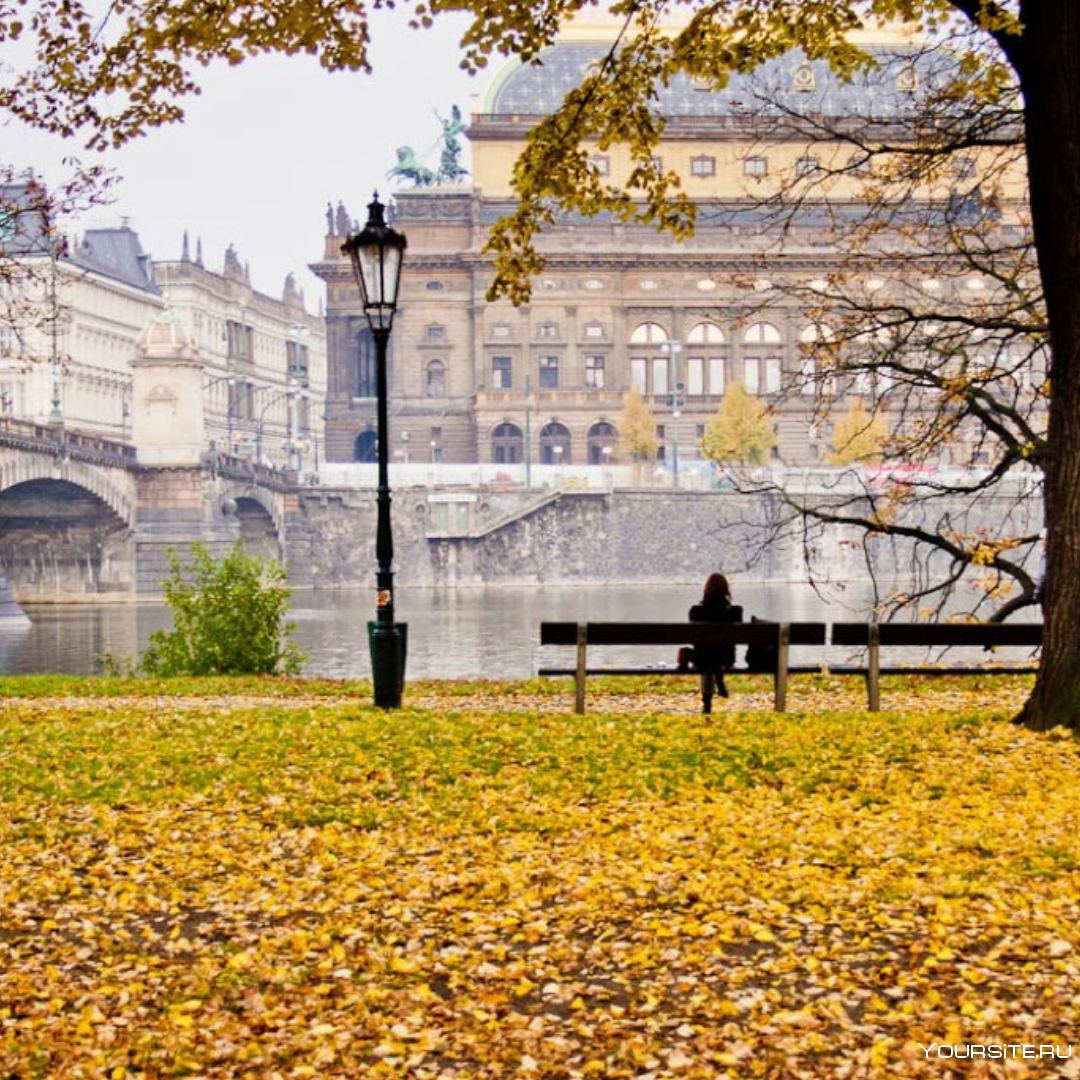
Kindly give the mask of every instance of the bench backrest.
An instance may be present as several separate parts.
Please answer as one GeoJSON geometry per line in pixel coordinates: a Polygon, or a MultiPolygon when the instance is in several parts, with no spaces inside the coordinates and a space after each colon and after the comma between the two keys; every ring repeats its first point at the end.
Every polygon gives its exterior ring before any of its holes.
{"type": "Polygon", "coordinates": [[[864,623],[834,623],[831,627],[831,644],[845,646],[865,646],[869,645],[871,625],[876,627],[879,645],[915,646],[1039,646],[1042,639],[1042,623],[888,623],[870,624],[864,623]]]}
{"type": "MultiPolygon", "coordinates": [[[[781,624],[766,622],[742,623],[645,623],[588,622],[584,624],[587,644],[604,645],[653,645],[742,644],[777,645],[781,624]]],[[[540,644],[545,645],[576,645],[578,641],[578,622],[542,622],[540,644]]],[[[788,624],[791,645],[824,645],[826,640],[825,623],[798,622],[788,624]]]]}

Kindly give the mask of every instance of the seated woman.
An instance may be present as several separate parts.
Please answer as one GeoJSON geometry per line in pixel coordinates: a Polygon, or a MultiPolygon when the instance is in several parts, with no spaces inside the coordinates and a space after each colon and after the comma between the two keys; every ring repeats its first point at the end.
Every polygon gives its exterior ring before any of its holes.
{"type": "MultiPolygon", "coordinates": [[[[714,691],[726,698],[729,694],[724,681],[724,672],[735,665],[735,645],[696,646],[692,649],[679,650],[679,670],[689,670],[689,665],[699,673],[703,708],[703,714],[711,714],[714,691]]],[[[731,604],[731,593],[727,578],[721,573],[712,573],[706,580],[701,601],[693,605],[689,612],[689,621],[694,622],[742,622],[743,607],[731,604]]]]}

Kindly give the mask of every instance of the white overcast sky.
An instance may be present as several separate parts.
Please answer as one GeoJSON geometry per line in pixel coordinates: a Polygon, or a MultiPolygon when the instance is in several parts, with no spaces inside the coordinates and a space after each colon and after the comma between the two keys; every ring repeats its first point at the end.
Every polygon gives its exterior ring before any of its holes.
{"type": "MultiPolygon", "coordinates": [[[[100,158],[121,177],[111,204],[82,219],[77,228],[117,224],[127,217],[154,259],[179,259],[185,229],[193,246],[201,236],[205,264],[216,271],[222,267],[225,249],[232,243],[259,290],[279,297],[286,274],[293,272],[305,293],[308,309],[315,312],[323,287],[306,266],[322,257],[326,205],[343,199],[352,217],[362,220],[374,189],[385,199],[394,189],[384,176],[396,161],[396,147],[409,144],[427,164],[437,165],[441,127],[436,115],[446,117],[455,103],[468,120],[474,95],[482,94],[500,63],[495,59],[487,73],[473,79],[460,70],[457,42],[462,23],[440,19],[432,30],[409,30],[403,13],[376,13],[372,24],[372,73],[325,73],[309,56],[260,58],[234,68],[222,66],[200,71],[204,94],[187,99],[185,121],[149,132],[146,137],[100,158]]],[[[0,127],[0,160],[48,178],[59,175],[63,156],[92,160],[77,142],[46,137],[8,124],[0,127]]]]}

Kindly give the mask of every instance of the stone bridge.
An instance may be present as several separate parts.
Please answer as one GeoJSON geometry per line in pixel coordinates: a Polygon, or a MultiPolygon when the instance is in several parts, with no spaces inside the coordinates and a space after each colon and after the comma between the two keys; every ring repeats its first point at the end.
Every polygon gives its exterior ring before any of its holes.
{"type": "Polygon", "coordinates": [[[12,594],[20,601],[51,602],[158,595],[168,568],[168,549],[183,553],[197,540],[216,552],[239,540],[253,553],[286,559],[290,509],[296,504],[296,486],[286,474],[244,460],[205,454],[199,464],[167,467],[139,464],[134,447],[57,426],[3,419],[0,423],[0,586],[4,574],[12,594]]]}

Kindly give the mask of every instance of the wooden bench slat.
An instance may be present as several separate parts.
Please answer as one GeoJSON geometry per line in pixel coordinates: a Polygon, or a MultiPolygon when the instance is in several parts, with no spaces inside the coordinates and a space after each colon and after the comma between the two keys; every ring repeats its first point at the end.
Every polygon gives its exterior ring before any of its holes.
{"type": "MultiPolygon", "coordinates": [[[[780,623],[626,623],[588,622],[584,624],[587,645],[656,645],[741,644],[771,645],[777,642],[780,623]]],[[[577,645],[578,624],[571,622],[543,622],[541,626],[541,645],[577,645]]],[[[823,645],[826,641],[826,623],[801,622],[790,624],[790,643],[794,645],[823,645]]]]}
{"type": "Polygon", "coordinates": [[[834,623],[831,627],[830,640],[832,645],[853,646],[868,646],[871,626],[876,626],[881,646],[898,646],[956,647],[961,646],[1039,646],[1042,639],[1042,623],[945,623],[941,624],[899,623],[834,623]]]}
{"type": "MultiPolygon", "coordinates": [[[[696,676],[698,672],[691,670],[683,672],[673,667],[587,667],[585,673],[590,676],[617,675],[622,676],[673,675],[696,676]]],[[[538,677],[564,677],[577,675],[577,669],[566,667],[548,667],[538,669],[537,673],[538,677]]],[[[789,674],[825,674],[826,668],[820,664],[789,665],[787,669],[789,674]]],[[[745,668],[736,667],[727,670],[727,674],[764,674],[772,676],[772,672],[752,672],[745,668]]]]}

